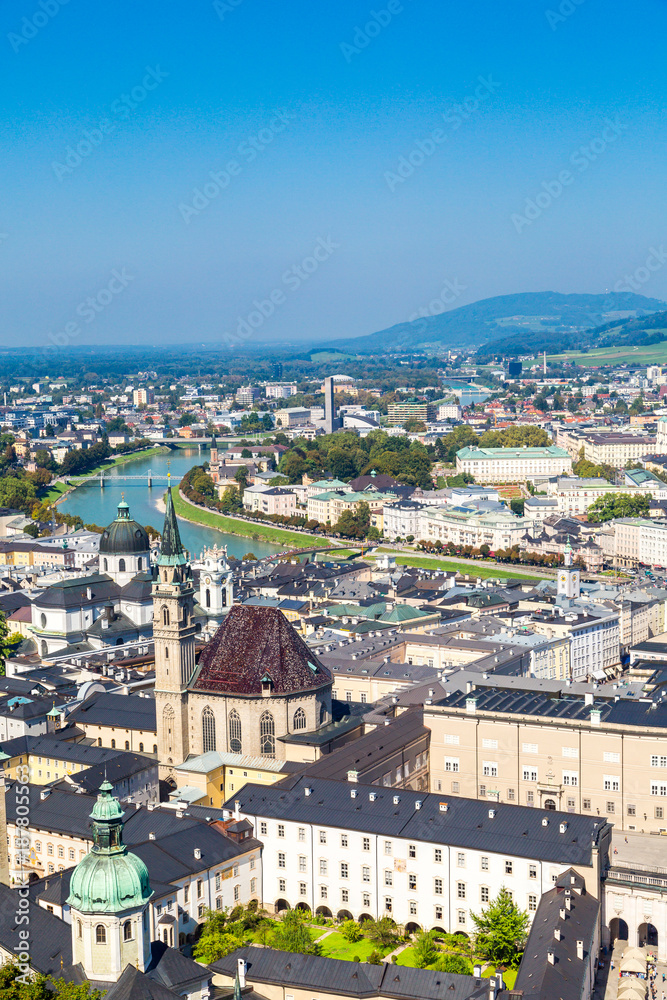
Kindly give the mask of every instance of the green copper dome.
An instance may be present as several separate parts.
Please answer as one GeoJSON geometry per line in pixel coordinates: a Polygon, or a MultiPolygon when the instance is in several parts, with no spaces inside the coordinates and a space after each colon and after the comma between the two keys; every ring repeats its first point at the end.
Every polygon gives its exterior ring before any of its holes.
{"type": "Polygon", "coordinates": [[[92,812],[94,844],[90,852],[75,868],[70,881],[69,905],[80,912],[89,913],[117,913],[143,906],[152,896],[147,867],[140,858],[128,851],[122,840],[123,814],[118,799],[111,795],[112,785],[106,780],[100,788],[98,797],[92,812]]]}

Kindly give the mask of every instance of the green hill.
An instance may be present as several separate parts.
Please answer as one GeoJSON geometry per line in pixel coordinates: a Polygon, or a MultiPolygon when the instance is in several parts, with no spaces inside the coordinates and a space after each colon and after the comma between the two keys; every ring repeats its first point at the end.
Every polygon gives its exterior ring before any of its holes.
{"type": "Polygon", "coordinates": [[[446,348],[459,347],[487,347],[493,353],[526,353],[532,350],[546,349],[550,352],[589,345],[590,332],[601,327],[621,326],[627,321],[641,322],[667,306],[665,302],[629,292],[598,294],[566,294],[554,292],[534,292],[513,294],[485,299],[438,315],[425,317],[409,323],[402,323],[368,336],[341,341],[334,346],[351,352],[408,351],[426,345],[435,345],[446,348]]]}

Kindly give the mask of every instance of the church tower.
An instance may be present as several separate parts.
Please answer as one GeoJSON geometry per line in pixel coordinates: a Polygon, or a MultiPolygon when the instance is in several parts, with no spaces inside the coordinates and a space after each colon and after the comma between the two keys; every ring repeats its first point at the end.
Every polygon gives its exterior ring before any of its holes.
{"type": "Polygon", "coordinates": [[[569,600],[578,599],[580,595],[580,570],[572,565],[572,550],[569,539],[564,550],[564,564],[558,569],[557,590],[557,594],[558,598],[569,600]]]}
{"type": "Polygon", "coordinates": [[[226,547],[220,548],[216,545],[203,551],[199,566],[199,605],[205,612],[210,624],[217,627],[221,623],[233,604],[233,575],[227,559],[226,547]]]}
{"type": "Polygon", "coordinates": [[[150,927],[148,904],[153,894],[146,865],[140,858],[129,852],[123,841],[123,813],[118,799],[112,796],[112,785],[106,781],[101,785],[97,800],[90,816],[92,820],[93,847],[73,871],[70,882],[70,894],[67,901],[71,908],[72,962],[81,965],[88,980],[117,982],[125,968],[130,965],[144,972],[151,961],[150,927]]]}
{"type": "Polygon", "coordinates": [[[171,776],[173,766],[182,763],[189,753],[187,699],[187,686],[195,670],[195,650],[194,591],[191,570],[181,541],[169,484],[166,496],[166,507],[160,555],[157,561],[157,579],[153,587],[153,631],[155,654],[155,690],[159,760],[163,777],[171,776]]]}

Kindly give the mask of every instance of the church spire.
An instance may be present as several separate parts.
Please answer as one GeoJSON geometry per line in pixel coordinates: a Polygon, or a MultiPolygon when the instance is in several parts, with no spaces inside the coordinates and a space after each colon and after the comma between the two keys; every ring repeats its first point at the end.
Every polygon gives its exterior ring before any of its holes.
{"type": "Polygon", "coordinates": [[[184,548],[181,541],[179,529],[172,498],[170,476],[166,496],[165,515],[162,537],[161,552],[158,562],[159,566],[166,566],[185,565],[187,561],[184,548]]]}

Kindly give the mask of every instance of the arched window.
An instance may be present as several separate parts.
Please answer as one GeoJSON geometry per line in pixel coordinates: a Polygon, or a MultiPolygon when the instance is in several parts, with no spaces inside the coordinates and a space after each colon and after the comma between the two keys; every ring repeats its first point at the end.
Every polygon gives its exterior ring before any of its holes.
{"type": "Polygon", "coordinates": [[[45,628],[47,623],[47,619],[45,614],[43,612],[40,617],[41,628],[45,628]]]}
{"type": "Polygon", "coordinates": [[[306,716],[303,708],[299,707],[294,714],[293,725],[294,730],[300,730],[306,728],[306,716]]]}
{"type": "Polygon", "coordinates": [[[222,607],[226,607],[227,605],[227,591],[226,587],[223,587],[221,597],[222,607]]]}
{"type": "Polygon", "coordinates": [[[138,561],[138,571],[142,571],[143,567],[143,558],[139,556],[138,561]]]}
{"type": "Polygon", "coordinates": [[[260,754],[264,756],[275,757],[275,724],[273,715],[268,711],[264,711],[260,718],[260,754]]]}
{"type": "Polygon", "coordinates": [[[103,562],[104,566],[104,570],[105,572],[108,571],[108,559],[106,558],[105,557],[103,562]]]}
{"type": "Polygon", "coordinates": [[[82,924],[81,920],[77,920],[77,934],[78,938],[82,938],[82,924]]]}
{"type": "Polygon", "coordinates": [[[234,753],[242,753],[242,728],[240,716],[236,710],[231,710],[229,717],[229,743],[230,751],[234,753]]]}
{"type": "Polygon", "coordinates": [[[205,604],[206,608],[210,608],[211,604],[211,598],[210,589],[207,588],[205,594],[205,604]]]}
{"type": "Polygon", "coordinates": [[[102,737],[98,737],[98,745],[100,748],[103,744],[102,743],[102,737]]]}
{"type": "Polygon", "coordinates": [[[126,740],[125,743],[125,750],[128,751],[130,750],[130,742],[126,740]]]}
{"type": "Polygon", "coordinates": [[[168,659],[169,657],[169,647],[165,647],[164,654],[165,655],[165,659],[168,659]]]}
{"type": "Polygon", "coordinates": [[[122,557],[119,560],[119,572],[125,572],[126,567],[125,565],[125,561],[122,557]]]}
{"type": "Polygon", "coordinates": [[[132,939],[132,925],[130,919],[124,923],[123,930],[123,936],[125,941],[128,941],[132,939]]]}
{"type": "Polygon", "coordinates": [[[162,606],[162,622],[163,626],[169,626],[170,622],[169,610],[166,606],[162,606]]]}
{"type": "Polygon", "coordinates": [[[215,716],[211,708],[206,706],[202,713],[202,737],[203,753],[216,750],[215,716]]]}
{"type": "Polygon", "coordinates": [[[96,944],[106,944],[106,930],[104,925],[98,924],[96,927],[96,944]]]}
{"type": "Polygon", "coordinates": [[[139,752],[142,753],[144,752],[144,745],[141,741],[139,744],[139,752]]]}
{"type": "Polygon", "coordinates": [[[153,753],[156,754],[157,754],[158,750],[158,748],[157,744],[154,744],[153,747],[153,753]]]}
{"type": "Polygon", "coordinates": [[[116,743],[115,739],[111,739],[111,748],[115,749],[116,747],[116,743]]]}

